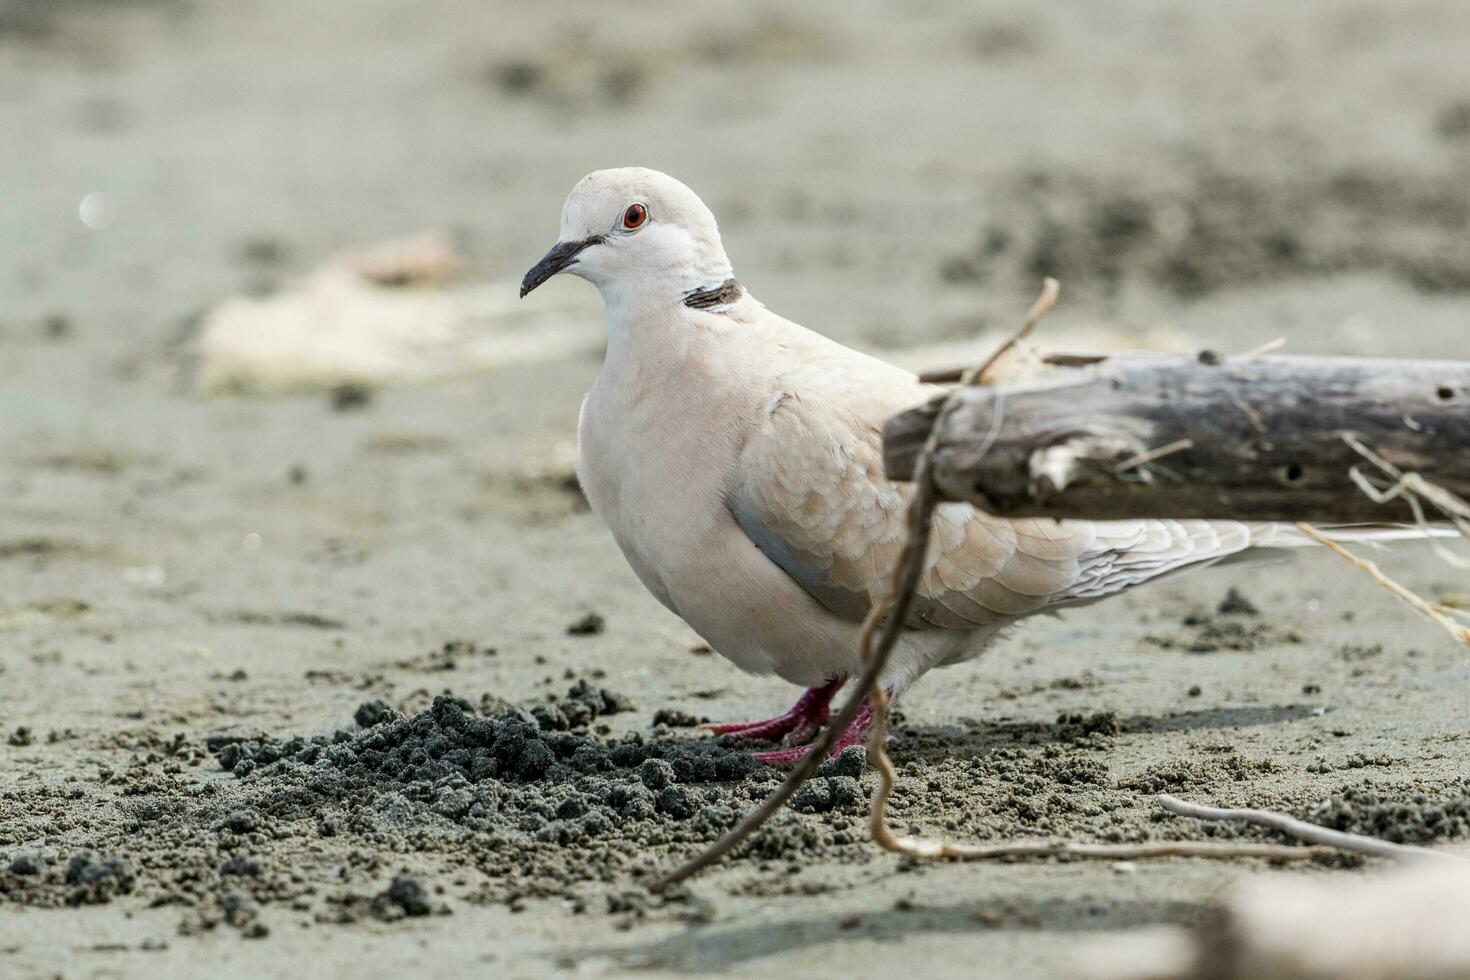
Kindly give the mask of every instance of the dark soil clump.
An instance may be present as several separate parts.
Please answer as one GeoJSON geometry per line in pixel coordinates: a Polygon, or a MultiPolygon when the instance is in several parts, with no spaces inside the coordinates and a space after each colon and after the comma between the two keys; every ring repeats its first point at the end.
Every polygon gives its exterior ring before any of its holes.
{"type": "Polygon", "coordinates": [[[1260,612],[1257,606],[1239,590],[1233,587],[1228,590],[1227,594],[1217,607],[1217,612],[1222,615],[1257,616],[1260,612]]]}
{"type": "Polygon", "coordinates": [[[566,627],[566,634],[576,636],[588,636],[599,635],[605,631],[606,625],[604,617],[596,612],[590,612],[566,627]]]}
{"type": "Polygon", "coordinates": [[[672,708],[664,708],[656,711],[653,718],[654,725],[664,725],[670,728],[689,728],[697,726],[702,723],[700,718],[684,710],[672,708]]]}
{"type": "Polygon", "coordinates": [[[1470,835],[1470,791],[1435,801],[1423,794],[1415,794],[1406,799],[1391,800],[1367,790],[1350,790],[1326,801],[1312,811],[1310,818],[1313,822],[1338,830],[1375,837],[1402,844],[1424,844],[1444,838],[1462,838],[1470,835]]]}
{"type": "Polygon", "coordinates": [[[31,906],[52,907],[104,904],[116,896],[131,893],[135,884],[135,875],[126,861],[116,857],[102,857],[90,851],[79,851],[63,864],[48,861],[34,853],[17,855],[0,874],[0,898],[31,906]]]}
{"type": "Polygon", "coordinates": [[[1178,650],[1199,654],[1225,651],[1252,652],[1283,645],[1295,645],[1303,642],[1302,635],[1293,629],[1276,626],[1268,622],[1248,622],[1255,614],[1246,610],[1255,608],[1241,596],[1236,603],[1228,595],[1220,610],[1228,615],[1214,616],[1193,613],[1183,619],[1180,630],[1173,634],[1152,634],[1144,637],[1145,642],[1165,650],[1178,650]]]}
{"type": "Polygon", "coordinates": [[[1180,759],[1152,766],[1140,773],[1127,777],[1118,783],[1121,788],[1138,790],[1147,793],[1174,792],[1192,787],[1209,786],[1231,782],[1244,782],[1261,775],[1279,771],[1281,767],[1271,759],[1249,759],[1233,753],[1220,758],[1180,759]]]}
{"type": "MultiPolygon", "coordinates": [[[[711,738],[629,732],[613,736],[603,722],[632,707],[627,697],[580,680],[556,700],[524,709],[487,696],[479,713],[467,700],[441,694],[426,711],[405,717],[382,699],[363,703],[355,713],[356,729],[315,736],[215,735],[205,745],[228,777],[186,774],[174,756],[149,754],[123,772],[107,772],[100,789],[66,788],[0,802],[0,813],[101,813],[80,829],[102,858],[93,853],[0,852],[0,900],[43,906],[103,902],[131,892],[147,903],[189,908],[179,928],[190,935],[228,925],[250,938],[268,933],[260,911],[274,905],[312,915],[305,924],[399,919],[452,910],[454,900],[506,903],[516,910],[535,897],[560,897],[579,909],[621,906],[593,895],[628,894],[649,872],[666,868],[720,835],[775,785],[776,774],[753,762],[748,746],[729,746],[711,738]],[[452,874],[459,886],[451,896],[435,898],[430,876],[452,874]]],[[[867,797],[860,756],[833,760],[806,799],[761,830],[736,858],[754,862],[868,860],[860,819],[867,797]]],[[[16,840],[34,839],[37,830],[17,824],[16,840]]],[[[671,901],[648,896],[638,907],[646,911],[671,901]]]]}

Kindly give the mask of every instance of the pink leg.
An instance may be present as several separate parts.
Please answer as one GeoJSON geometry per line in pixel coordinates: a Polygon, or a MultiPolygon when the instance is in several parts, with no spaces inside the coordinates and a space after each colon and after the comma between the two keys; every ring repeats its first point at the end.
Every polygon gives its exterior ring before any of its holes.
{"type": "MultiPolygon", "coordinates": [[[[851,724],[840,736],[832,751],[834,757],[840,754],[849,746],[866,744],[868,733],[873,717],[873,710],[869,702],[865,700],[861,708],[851,724]]],[[[810,753],[811,747],[805,744],[779,750],[752,754],[753,759],[761,764],[780,766],[789,766],[798,763],[810,753]]]]}
{"type": "Polygon", "coordinates": [[[830,702],[846,679],[838,677],[821,687],[807,689],[790,710],[772,718],[749,722],[737,722],[708,725],[707,729],[719,735],[726,735],[738,740],[769,740],[784,736],[783,742],[788,745],[799,745],[811,739],[830,716],[830,702]]]}

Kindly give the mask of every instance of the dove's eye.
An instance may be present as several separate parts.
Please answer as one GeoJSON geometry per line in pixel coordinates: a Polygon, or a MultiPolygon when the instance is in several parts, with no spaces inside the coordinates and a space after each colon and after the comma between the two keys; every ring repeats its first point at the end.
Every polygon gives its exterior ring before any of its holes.
{"type": "Polygon", "coordinates": [[[633,230],[638,228],[646,222],[648,216],[647,209],[644,205],[635,203],[629,206],[623,215],[623,225],[626,229],[633,230]]]}

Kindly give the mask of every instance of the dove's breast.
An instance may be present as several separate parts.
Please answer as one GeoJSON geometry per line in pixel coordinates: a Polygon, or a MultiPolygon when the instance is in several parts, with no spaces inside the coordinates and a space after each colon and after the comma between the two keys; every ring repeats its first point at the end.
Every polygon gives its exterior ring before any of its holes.
{"type": "Polygon", "coordinates": [[[721,452],[718,433],[699,433],[697,426],[653,408],[648,402],[622,398],[599,384],[584,399],[578,427],[579,461],[577,474],[590,505],[610,530],[640,580],[666,608],[681,613],[675,598],[675,573],[689,552],[697,550],[716,529],[718,495],[710,491],[720,486],[734,455],[721,452]]]}
{"type": "Polygon", "coordinates": [[[749,672],[772,673],[810,687],[848,670],[855,654],[855,625],[835,618],[761,553],[735,522],[726,503],[736,482],[744,431],[764,400],[726,378],[691,378],[686,371],[660,386],[658,397],[639,396],[652,381],[645,375],[635,379],[606,370],[584,400],[579,421],[579,479],[593,511],[605,522],[640,581],[664,606],[682,618],[718,652],[749,672]],[[680,385],[680,394],[671,394],[671,385],[680,385]]]}

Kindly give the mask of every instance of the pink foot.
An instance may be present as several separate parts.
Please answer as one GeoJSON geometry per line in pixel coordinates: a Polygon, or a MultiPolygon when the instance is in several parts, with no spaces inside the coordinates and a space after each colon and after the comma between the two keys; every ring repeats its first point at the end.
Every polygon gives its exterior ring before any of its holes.
{"type": "MultiPolygon", "coordinates": [[[[840,736],[832,751],[834,757],[841,754],[846,748],[855,745],[866,745],[868,730],[873,718],[873,711],[871,706],[866,700],[851,724],[840,736]]],[[[758,763],[776,766],[791,766],[803,760],[812,750],[811,746],[799,745],[793,747],[769,752],[753,753],[752,758],[758,763]]]]}
{"type": "Polygon", "coordinates": [[[758,721],[722,723],[704,726],[711,732],[740,740],[773,740],[784,736],[783,740],[786,745],[800,745],[813,737],[830,716],[830,702],[846,678],[837,678],[820,687],[807,689],[790,710],[775,717],[758,721]]]}

